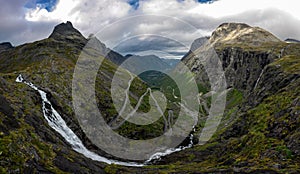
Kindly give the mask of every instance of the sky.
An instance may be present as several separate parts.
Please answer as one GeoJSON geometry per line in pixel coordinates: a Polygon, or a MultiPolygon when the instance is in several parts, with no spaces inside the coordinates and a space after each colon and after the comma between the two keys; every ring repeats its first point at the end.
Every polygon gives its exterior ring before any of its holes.
{"type": "Polygon", "coordinates": [[[71,21],[74,27],[78,29],[86,37],[93,33],[104,43],[109,47],[123,54],[156,54],[162,57],[169,58],[180,58],[189,48],[193,40],[204,36],[208,36],[221,24],[225,22],[240,22],[266,29],[281,39],[292,38],[300,40],[300,12],[297,0],[189,0],[103,0],[99,1],[83,0],[0,0],[0,42],[10,42],[15,46],[33,41],[40,40],[49,36],[56,25],[62,22],[71,21]]]}

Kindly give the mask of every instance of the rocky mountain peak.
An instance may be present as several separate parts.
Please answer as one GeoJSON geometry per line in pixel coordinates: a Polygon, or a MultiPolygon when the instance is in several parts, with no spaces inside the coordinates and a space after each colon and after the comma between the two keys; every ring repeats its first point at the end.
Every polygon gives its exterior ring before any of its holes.
{"type": "Polygon", "coordinates": [[[271,42],[280,42],[282,41],[269,32],[261,28],[257,27],[252,27],[246,24],[242,23],[223,23],[213,32],[211,37],[210,40],[211,43],[228,44],[245,44],[254,46],[258,46],[262,43],[271,42]]]}
{"type": "Polygon", "coordinates": [[[69,40],[86,40],[82,34],[76,29],[75,29],[70,21],[65,22],[67,23],[62,23],[56,26],[55,27],[53,31],[49,37],[50,38],[61,41],[64,40],[68,39],[69,40]]]}

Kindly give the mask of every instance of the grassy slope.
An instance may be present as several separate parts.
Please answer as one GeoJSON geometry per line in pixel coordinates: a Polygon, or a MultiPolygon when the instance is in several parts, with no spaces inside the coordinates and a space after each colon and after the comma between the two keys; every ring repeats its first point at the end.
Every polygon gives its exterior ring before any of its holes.
{"type": "MultiPolygon", "coordinates": [[[[186,172],[190,173],[197,172],[264,172],[287,173],[296,173],[300,172],[300,157],[299,152],[300,136],[299,132],[300,122],[299,118],[300,106],[300,80],[299,76],[300,72],[300,59],[299,44],[289,44],[282,43],[282,45],[267,44],[262,47],[250,48],[240,45],[235,45],[235,47],[244,49],[250,51],[272,51],[276,54],[280,55],[282,49],[287,48],[282,58],[278,58],[272,63],[268,65],[269,69],[278,73],[282,81],[288,77],[294,77],[292,81],[287,82],[287,85],[282,88],[277,89],[275,85],[273,93],[268,92],[266,97],[256,106],[248,106],[248,98],[243,96],[242,92],[235,89],[230,90],[227,96],[227,101],[226,110],[222,122],[219,126],[218,130],[210,141],[202,146],[198,145],[180,152],[172,154],[167,157],[163,158],[159,165],[152,166],[148,166],[144,169],[145,173],[161,173],[186,172]]],[[[121,173],[128,173],[132,172],[139,173],[140,169],[130,169],[114,165],[113,169],[121,173]]]]}
{"type": "MultiPolygon", "coordinates": [[[[175,172],[220,171],[256,171],[299,172],[299,154],[296,154],[290,141],[295,140],[294,144],[299,144],[299,106],[294,104],[299,100],[299,78],[287,86],[264,99],[262,103],[246,111],[239,110],[243,100],[240,91],[234,90],[229,93],[226,114],[219,130],[211,141],[203,146],[198,146],[170,156],[168,160],[170,164],[144,167],[143,171],[155,173],[159,171],[163,173],[175,172]],[[228,134],[228,132],[234,132],[235,130],[239,133],[228,134]],[[280,133],[271,134],[280,129],[280,133]],[[276,137],[282,133],[283,137],[276,137]]],[[[76,50],[72,50],[72,46],[63,49],[59,48],[52,52],[31,50],[35,47],[26,47],[29,51],[22,52],[23,47],[17,48],[19,54],[11,57],[12,61],[6,64],[1,59],[1,78],[3,78],[1,85],[1,92],[11,104],[15,111],[13,115],[20,126],[15,128],[8,133],[0,132],[1,140],[0,155],[2,171],[10,170],[23,171],[27,162],[33,159],[37,159],[32,151],[36,151],[39,157],[38,162],[50,171],[57,172],[61,171],[53,164],[53,160],[62,146],[58,145],[57,148],[53,148],[51,143],[40,138],[34,128],[24,121],[31,115],[42,120],[38,97],[26,86],[22,84],[17,84],[13,81],[19,73],[23,73],[25,77],[51,93],[59,106],[65,109],[65,115],[73,115],[70,100],[70,90],[72,71],[75,61],[76,50]],[[37,54],[42,56],[34,56],[38,60],[32,59],[32,54],[37,54]],[[21,55],[25,58],[20,59],[21,55]]],[[[300,61],[298,49],[292,49],[296,45],[291,45],[289,54],[269,65],[281,70],[285,74],[299,74],[300,61]]],[[[105,167],[106,171],[113,173],[118,170],[125,173],[130,172],[140,172],[141,169],[128,168],[112,165],[105,167]]],[[[107,96],[108,91],[101,90],[110,87],[99,83],[98,98],[100,105],[104,105],[108,103],[100,95],[107,96]]],[[[143,92],[144,86],[141,82],[136,89],[130,89],[139,97],[143,92]]],[[[280,55],[280,51],[286,44],[277,48],[272,45],[266,46],[267,50],[275,48],[275,53],[280,55]]],[[[106,67],[106,73],[111,74],[115,66],[109,63],[106,67]]],[[[69,152],[68,157],[70,161],[76,160],[77,155],[69,152]]],[[[0,112],[1,124],[7,115],[0,112]]],[[[136,96],[132,96],[132,103],[136,102],[136,96]]],[[[246,48],[242,46],[236,46],[245,49],[253,50],[253,48],[246,48]]],[[[111,111],[113,116],[115,111],[110,107],[111,111]]],[[[102,80],[100,75],[98,82],[102,80]]]]}
{"type": "MultiPolygon", "coordinates": [[[[0,144],[0,155],[1,171],[5,171],[9,172],[16,171],[24,172],[32,162],[29,161],[34,161],[49,171],[56,172],[62,172],[53,161],[57,158],[57,153],[62,154],[61,149],[66,152],[65,158],[71,162],[75,162],[83,157],[72,151],[59,135],[47,125],[42,114],[40,96],[26,85],[14,82],[16,78],[20,73],[27,80],[51,94],[51,99],[57,109],[69,125],[80,138],[86,139],[77,124],[72,107],[71,89],[73,70],[80,51],[72,44],[58,42],[52,39],[46,39],[44,40],[20,46],[10,51],[2,53],[0,60],[0,76],[1,80],[0,87],[0,92],[6,99],[14,111],[14,115],[8,115],[0,112],[0,125],[2,125],[0,132],[1,141],[0,144]],[[41,138],[38,130],[44,127],[48,136],[41,138]],[[11,118],[13,116],[13,122],[17,122],[18,127],[13,128],[12,123],[7,124],[6,120],[11,118]],[[38,123],[33,124],[36,119],[38,123]]],[[[107,60],[105,60],[98,74],[96,82],[96,90],[97,100],[101,111],[105,113],[107,118],[113,117],[116,112],[107,96],[110,96],[110,81],[100,74],[105,74],[111,78],[117,66],[107,60]]],[[[133,106],[137,102],[137,98],[143,94],[146,89],[146,85],[137,78],[132,86],[130,95],[133,106]]],[[[154,134],[160,134],[164,125],[157,124],[154,134]]],[[[130,130],[134,130],[134,127],[125,126],[117,131],[121,132],[123,129],[130,130]]],[[[82,165],[82,171],[90,171],[83,168],[89,164],[83,164],[79,162],[75,166],[82,165]]],[[[147,109],[147,103],[143,103],[143,110],[147,109]]],[[[130,136],[126,131],[123,135],[130,136]]],[[[145,136],[145,133],[140,136],[145,136]]]]}

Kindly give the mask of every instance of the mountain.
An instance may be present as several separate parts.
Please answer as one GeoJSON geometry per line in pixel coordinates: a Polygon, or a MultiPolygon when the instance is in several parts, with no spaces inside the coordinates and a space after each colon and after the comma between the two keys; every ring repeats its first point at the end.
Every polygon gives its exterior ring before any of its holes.
{"type": "Polygon", "coordinates": [[[114,64],[119,65],[125,61],[127,59],[120,54],[106,47],[105,44],[104,44],[95,37],[91,37],[93,38],[89,38],[89,44],[93,46],[95,48],[97,48],[97,51],[101,52],[101,56],[102,55],[107,59],[114,63],[114,64]]]}
{"type": "Polygon", "coordinates": [[[166,63],[172,68],[176,67],[176,66],[180,61],[180,59],[172,59],[162,58],[162,60],[166,63]]]}
{"type": "Polygon", "coordinates": [[[171,66],[164,61],[160,58],[154,55],[138,56],[140,55],[128,55],[124,57],[126,57],[126,61],[120,66],[122,67],[137,75],[141,72],[146,68],[150,70],[162,71],[166,71],[171,69],[171,66]]]}
{"type": "MultiPolygon", "coordinates": [[[[49,37],[49,39],[53,39],[57,41],[66,42],[75,42],[79,43],[78,46],[79,49],[84,47],[88,40],[85,38],[82,35],[78,30],[73,27],[72,23],[68,21],[69,22],[63,23],[62,23],[56,26],[53,31],[49,37]]],[[[118,65],[122,63],[125,59],[122,55],[108,48],[100,41],[97,38],[93,37],[88,39],[92,39],[93,41],[93,46],[99,50],[97,51],[101,52],[101,54],[114,63],[118,65]]]]}
{"type": "Polygon", "coordinates": [[[180,61],[179,59],[163,59],[158,57],[154,55],[147,55],[145,56],[131,55],[130,54],[125,56],[126,59],[121,66],[122,67],[139,76],[147,85],[152,87],[155,88],[159,88],[160,80],[161,79],[165,77],[167,72],[171,71],[180,61]]]}
{"type": "Polygon", "coordinates": [[[287,38],[289,39],[285,39],[285,42],[294,43],[300,43],[300,41],[295,39],[287,38]]]}
{"type": "Polygon", "coordinates": [[[76,134],[85,141],[86,146],[90,146],[90,142],[79,128],[72,109],[71,96],[71,89],[73,68],[80,53],[82,48],[87,41],[83,36],[67,24],[71,31],[64,31],[67,35],[62,34],[60,28],[67,25],[62,23],[49,38],[15,47],[0,53],[0,96],[1,100],[0,115],[1,121],[0,128],[1,144],[0,148],[1,154],[0,158],[1,164],[1,173],[22,173],[47,172],[58,173],[63,171],[70,172],[74,172],[80,170],[87,172],[102,172],[101,165],[90,160],[78,153],[74,153],[70,145],[56,132],[48,125],[42,113],[41,99],[38,93],[24,84],[16,83],[15,80],[21,74],[27,80],[35,84],[41,89],[47,92],[48,98],[52,101],[53,105],[66,121],[69,126],[76,130],[76,134]]]}
{"type": "MultiPolygon", "coordinates": [[[[166,123],[177,119],[175,112],[179,112],[181,98],[175,82],[160,73],[152,82],[159,86],[151,89],[165,94],[168,100],[165,115],[169,120],[160,119],[149,126],[138,126],[127,121],[119,127],[117,126],[124,121],[118,117],[117,109],[113,102],[111,89],[114,75],[121,75],[126,79],[116,80],[128,95],[124,103],[138,106],[138,112],[146,112],[150,110],[149,105],[154,102],[147,93],[149,86],[138,77],[117,65],[132,58],[139,67],[127,67],[136,71],[144,66],[164,68],[170,66],[156,56],[121,56],[108,48],[96,38],[86,38],[68,22],[57,25],[49,38],[15,47],[5,43],[0,55],[0,173],[7,173],[198,173],[299,173],[300,153],[299,149],[300,145],[299,111],[300,103],[300,44],[281,41],[268,31],[240,23],[223,23],[208,37],[196,39],[190,50],[181,61],[189,68],[196,77],[201,105],[197,124],[181,145],[186,148],[167,149],[167,154],[147,163],[148,166],[139,166],[143,161],[130,161],[122,160],[98,148],[82,129],[74,112],[72,89],[85,88],[91,81],[95,81],[96,104],[104,119],[110,127],[117,127],[114,131],[124,137],[141,140],[150,139],[162,135],[171,124],[166,123]],[[214,97],[222,94],[227,93],[224,114],[216,132],[206,144],[201,144],[199,137],[208,117],[207,107],[215,102],[214,97]],[[75,65],[82,58],[79,68],[98,71],[94,78],[85,74],[78,74],[84,79],[79,84],[73,85],[75,65]],[[222,91],[214,91],[219,84],[215,82],[223,77],[226,81],[226,88],[222,91]],[[220,66],[225,75],[215,72],[216,66],[220,66]],[[67,131],[67,137],[54,129],[57,124],[57,129],[67,131]],[[99,69],[95,66],[98,60],[103,61],[99,69]],[[174,111],[174,117],[169,115],[170,110],[174,111]]],[[[117,151],[118,143],[107,143],[117,151]]],[[[122,103],[123,94],[115,99],[122,103]]],[[[80,106],[90,108],[83,101],[80,106]]],[[[127,154],[129,147],[121,152],[127,154]]],[[[93,116],[92,111],[88,117],[93,116]]]]}
{"type": "MultiPolygon", "coordinates": [[[[78,30],[74,28],[71,22],[67,21],[66,23],[62,23],[56,26],[55,27],[53,31],[48,38],[51,39],[53,39],[59,41],[76,42],[86,42],[86,40],[83,36],[78,30]]],[[[84,46],[83,44],[82,46],[84,46]]]]}
{"type": "Polygon", "coordinates": [[[204,94],[214,88],[215,83],[210,84],[208,76],[209,69],[214,57],[217,56],[224,71],[228,89],[225,112],[222,121],[212,139],[203,146],[199,145],[187,150],[172,154],[163,158],[158,164],[174,164],[173,170],[178,171],[188,170],[192,172],[227,173],[237,172],[256,173],[295,173],[299,172],[298,165],[300,161],[299,147],[300,147],[299,127],[300,83],[300,44],[290,43],[283,42],[267,31],[257,27],[252,27],[246,24],[238,23],[224,23],[217,28],[208,40],[195,49],[194,53],[190,53],[181,60],[196,74],[197,81],[200,90],[204,91],[204,94]]]}
{"type": "MultiPolygon", "coordinates": [[[[214,47],[215,51],[222,61],[222,65],[225,70],[225,76],[232,79],[227,79],[227,84],[229,87],[234,86],[243,91],[252,89],[261,72],[264,67],[278,57],[284,56],[286,50],[285,47],[285,43],[277,38],[272,34],[267,31],[257,27],[251,27],[247,24],[233,23],[224,23],[217,28],[209,39],[203,37],[203,43],[214,47]],[[271,53],[267,52],[273,49],[271,53]],[[222,54],[218,53],[223,50],[222,54]]],[[[199,60],[194,58],[194,54],[188,54],[182,59],[184,63],[198,73],[203,73],[203,68],[199,60]]],[[[197,76],[199,77],[206,87],[211,87],[207,84],[209,79],[205,73],[197,76]]]]}
{"type": "MultiPolygon", "coordinates": [[[[65,172],[76,173],[80,171],[82,173],[103,173],[104,169],[107,164],[95,161],[73,150],[74,148],[69,142],[48,124],[43,113],[42,100],[39,92],[22,83],[17,83],[16,79],[21,74],[26,82],[32,82],[38,89],[46,92],[47,99],[52,104],[46,103],[45,106],[48,114],[52,106],[60,115],[70,129],[82,142],[85,147],[91,151],[112,159],[116,158],[97,148],[85,134],[79,125],[78,121],[75,116],[72,103],[72,82],[74,69],[77,61],[87,43],[89,47],[85,51],[86,57],[96,55],[98,59],[103,59],[102,65],[99,68],[96,78],[95,90],[97,103],[104,119],[108,122],[114,119],[117,112],[110,96],[110,85],[117,67],[119,67],[110,60],[124,59],[113,51],[109,51],[107,59],[104,59],[102,50],[110,50],[94,37],[90,42],[82,36],[80,32],[74,28],[70,22],[57,25],[49,38],[4,50],[0,54],[0,135],[1,139],[0,148],[0,169],[1,173],[32,173],[37,172],[60,173],[65,172]]],[[[163,131],[163,123],[160,122],[153,125],[157,129],[145,131],[142,126],[137,128],[127,123],[115,131],[124,136],[137,138],[142,137],[155,136],[163,131]]],[[[139,78],[135,78],[131,84],[129,97],[132,104],[136,104],[140,96],[147,90],[147,86],[139,78]]],[[[147,109],[148,105],[142,102],[141,106],[143,110],[147,109]]],[[[128,71],[120,69],[123,74],[129,76],[128,71]]]]}
{"type": "Polygon", "coordinates": [[[210,42],[216,44],[246,44],[244,43],[249,41],[251,42],[246,45],[253,46],[258,46],[261,44],[268,42],[281,42],[280,39],[276,38],[274,35],[267,31],[258,27],[252,27],[246,24],[238,23],[223,23],[213,32],[211,37],[210,38],[210,42]]]}

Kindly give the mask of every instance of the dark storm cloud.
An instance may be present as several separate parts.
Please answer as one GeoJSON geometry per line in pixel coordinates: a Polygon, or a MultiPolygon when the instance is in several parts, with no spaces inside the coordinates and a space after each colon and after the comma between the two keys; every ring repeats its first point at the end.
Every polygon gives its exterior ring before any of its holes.
{"type": "Polygon", "coordinates": [[[138,55],[142,52],[146,52],[150,54],[152,53],[150,52],[154,52],[158,55],[156,56],[165,57],[165,55],[172,55],[175,57],[181,57],[190,49],[177,41],[162,37],[156,36],[147,36],[146,38],[142,38],[145,36],[140,36],[142,37],[136,37],[125,41],[120,43],[120,44],[113,48],[114,50],[119,52],[124,55],[129,54],[133,54],[138,55]]]}
{"type": "Polygon", "coordinates": [[[13,0],[9,1],[0,1],[0,22],[1,20],[0,29],[0,41],[9,41],[14,34],[21,32],[24,30],[24,23],[25,23],[23,19],[24,9],[22,8],[25,3],[26,3],[25,0],[13,0]]]}
{"type": "Polygon", "coordinates": [[[116,47],[114,49],[121,52],[135,52],[151,50],[164,50],[168,48],[179,47],[183,47],[183,45],[173,40],[171,40],[167,38],[156,36],[148,36],[147,38],[143,38],[143,39],[137,37],[126,41],[127,42],[122,42],[116,47]]]}

